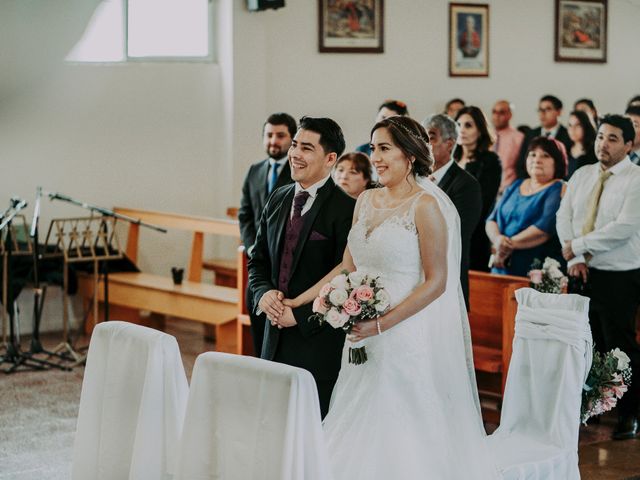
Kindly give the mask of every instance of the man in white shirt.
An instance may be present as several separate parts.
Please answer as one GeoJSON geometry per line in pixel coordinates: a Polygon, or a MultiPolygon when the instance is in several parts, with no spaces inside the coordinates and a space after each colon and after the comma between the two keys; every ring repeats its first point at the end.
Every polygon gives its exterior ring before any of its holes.
{"type": "MultiPolygon", "coordinates": [[[[557,231],[563,246],[563,256],[568,262],[569,277],[581,280],[586,288],[584,293],[591,298],[589,316],[595,346],[602,353],[618,347],[630,357],[632,370],[636,376],[640,369],[640,348],[636,340],[635,316],[640,302],[640,167],[631,163],[628,155],[632,147],[635,134],[631,119],[618,115],[608,115],[601,121],[595,144],[595,152],[599,162],[579,169],[571,178],[557,214],[557,231]]],[[[640,381],[636,378],[618,404],[619,421],[612,438],[620,440],[634,438],[640,433],[638,422],[638,408],[640,401],[640,381]]]]}

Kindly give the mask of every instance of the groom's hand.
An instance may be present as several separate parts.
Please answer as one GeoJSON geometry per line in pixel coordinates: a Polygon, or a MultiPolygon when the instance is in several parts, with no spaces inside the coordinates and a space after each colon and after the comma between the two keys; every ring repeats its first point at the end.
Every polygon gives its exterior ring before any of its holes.
{"type": "Polygon", "coordinates": [[[258,307],[261,311],[265,313],[269,320],[274,321],[278,320],[284,311],[285,306],[281,303],[284,298],[284,294],[278,290],[273,289],[266,292],[259,300],[258,307]]]}
{"type": "Polygon", "coordinates": [[[277,323],[280,328],[284,328],[291,327],[297,325],[297,322],[290,307],[285,307],[283,313],[277,321],[277,323]]]}

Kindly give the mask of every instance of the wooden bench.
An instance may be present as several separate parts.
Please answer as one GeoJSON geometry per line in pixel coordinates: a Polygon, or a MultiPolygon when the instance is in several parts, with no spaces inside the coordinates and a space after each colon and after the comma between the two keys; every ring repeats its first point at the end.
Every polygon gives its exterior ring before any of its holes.
{"type": "MultiPolygon", "coordinates": [[[[193,232],[190,258],[186,278],[181,285],[175,285],[169,276],[157,275],[145,273],[121,272],[109,274],[109,296],[110,318],[132,321],[146,324],[150,322],[139,314],[141,310],[151,312],[151,326],[162,327],[162,319],[158,316],[165,315],[201,322],[215,327],[218,350],[235,351],[236,335],[235,321],[237,316],[239,297],[237,288],[202,283],[204,235],[215,235],[239,238],[239,229],[236,221],[123,208],[115,208],[117,213],[140,219],[144,222],[167,228],[193,232]]],[[[126,255],[136,264],[138,258],[140,225],[130,223],[127,239],[126,255]]],[[[82,275],[79,279],[79,292],[87,304],[93,296],[94,292],[93,278],[89,275],[82,275]]],[[[98,293],[98,301],[104,301],[103,288],[99,284],[98,293]]],[[[94,324],[92,317],[88,323],[90,330],[94,324]]]]}
{"type": "MultiPolygon", "coordinates": [[[[238,269],[237,259],[217,258],[204,259],[202,265],[204,269],[214,272],[214,281],[216,285],[227,286],[234,288],[236,288],[238,280],[237,267],[238,269]]],[[[238,216],[238,207],[228,207],[226,211],[226,216],[232,220],[237,220],[238,216]]]]}
{"type": "Polygon", "coordinates": [[[517,303],[515,297],[515,291],[520,288],[529,286],[529,280],[525,277],[493,274],[475,271],[469,271],[470,307],[469,317],[473,347],[475,369],[478,374],[479,390],[488,390],[501,396],[504,390],[505,383],[512,351],[517,303]]]}

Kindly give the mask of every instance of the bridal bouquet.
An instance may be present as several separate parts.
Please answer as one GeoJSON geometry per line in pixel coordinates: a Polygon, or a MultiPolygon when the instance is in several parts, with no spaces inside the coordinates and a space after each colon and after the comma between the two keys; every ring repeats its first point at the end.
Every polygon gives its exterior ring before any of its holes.
{"type": "MultiPolygon", "coordinates": [[[[321,323],[327,322],[334,328],[340,328],[349,334],[355,324],[362,321],[374,319],[384,314],[390,307],[390,300],[388,294],[380,283],[378,277],[373,277],[357,271],[349,273],[345,270],[322,287],[318,297],[314,300],[312,309],[314,313],[309,319],[321,323]]],[[[365,346],[349,349],[349,362],[358,365],[367,361],[365,346]]]]}
{"type": "Polygon", "coordinates": [[[553,293],[557,294],[565,292],[568,282],[567,278],[560,269],[560,264],[557,260],[547,257],[542,265],[539,259],[535,259],[528,274],[531,287],[543,293],[553,293]]]}
{"type": "Polygon", "coordinates": [[[616,406],[617,402],[627,390],[631,380],[631,370],[629,356],[617,348],[604,354],[594,351],[592,365],[582,392],[581,421],[585,424],[590,417],[599,415],[610,410],[616,406]]]}

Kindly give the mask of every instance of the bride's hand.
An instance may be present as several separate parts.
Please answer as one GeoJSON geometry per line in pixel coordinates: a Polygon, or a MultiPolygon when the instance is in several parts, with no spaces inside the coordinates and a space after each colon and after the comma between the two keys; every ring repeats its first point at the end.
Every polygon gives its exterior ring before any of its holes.
{"type": "Polygon", "coordinates": [[[284,305],[289,307],[292,309],[296,308],[303,305],[304,303],[300,296],[297,297],[293,299],[284,299],[282,302],[284,305]]]}
{"type": "Polygon", "coordinates": [[[355,343],[368,337],[378,335],[378,329],[376,319],[359,322],[355,324],[347,338],[353,343],[355,343]]]}

